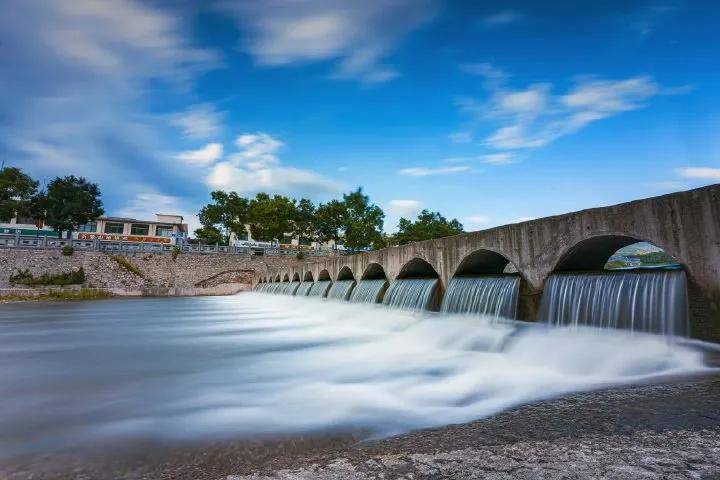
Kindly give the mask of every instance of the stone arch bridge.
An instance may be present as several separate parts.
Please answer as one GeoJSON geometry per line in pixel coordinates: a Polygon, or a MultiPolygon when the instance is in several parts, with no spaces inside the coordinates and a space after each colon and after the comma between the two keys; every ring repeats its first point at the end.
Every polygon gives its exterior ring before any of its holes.
{"type": "Polygon", "coordinates": [[[348,256],[327,258],[300,266],[255,273],[254,282],[296,280],[385,278],[389,280],[422,276],[438,276],[443,288],[455,274],[497,274],[513,272],[521,276],[519,317],[526,320],[534,320],[546,280],[551,273],[558,271],[586,271],[601,270],[609,257],[621,247],[640,241],[648,241],[678,259],[687,272],[692,336],[720,342],[720,184],[693,190],[644,199],[607,207],[596,208],[391,248],[348,256]]]}

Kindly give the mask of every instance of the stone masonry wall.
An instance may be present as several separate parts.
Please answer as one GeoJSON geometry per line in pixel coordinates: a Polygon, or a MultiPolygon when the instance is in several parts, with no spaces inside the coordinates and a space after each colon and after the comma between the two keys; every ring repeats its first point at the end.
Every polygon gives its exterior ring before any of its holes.
{"type": "Polygon", "coordinates": [[[76,270],[82,266],[86,275],[86,285],[95,287],[136,290],[164,288],[184,289],[195,287],[212,287],[227,283],[250,283],[253,274],[259,274],[278,268],[301,266],[304,262],[298,260],[291,256],[252,256],[225,254],[212,254],[182,253],[175,259],[168,253],[122,253],[123,257],[142,272],[142,276],[132,273],[115,261],[109,253],[76,250],[72,256],[65,256],[57,249],[30,249],[6,248],[0,250],[0,288],[9,288],[9,276],[17,271],[28,269],[35,277],[47,273],[54,274],[76,270]]]}

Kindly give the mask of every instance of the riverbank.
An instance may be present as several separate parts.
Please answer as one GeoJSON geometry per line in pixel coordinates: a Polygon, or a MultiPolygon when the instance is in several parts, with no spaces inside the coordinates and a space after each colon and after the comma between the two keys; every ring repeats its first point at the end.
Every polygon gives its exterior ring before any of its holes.
{"type": "Polygon", "coordinates": [[[720,375],[678,379],[667,384],[629,386],[576,394],[514,408],[488,418],[464,424],[417,431],[387,439],[359,442],[360,435],[322,435],[249,441],[224,441],[168,446],[141,444],[127,450],[115,449],[98,454],[62,454],[17,458],[0,466],[0,478],[10,480],[27,479],[151,479],[206,480],[315,479],[428,478],[558,479],[719,478],[720,468],[720,375]]]}

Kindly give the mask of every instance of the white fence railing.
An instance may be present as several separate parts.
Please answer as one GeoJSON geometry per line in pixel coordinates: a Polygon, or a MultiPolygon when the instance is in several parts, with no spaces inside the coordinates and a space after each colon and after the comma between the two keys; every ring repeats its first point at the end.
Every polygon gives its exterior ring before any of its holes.
{"type": "MultiPolygon", "coordinates": [[[[138,252],[155,253],[170,252],[174,250],[175,245],[146,242],[64,239],[58,238],[0,234],[0,248],[53,249],[60,249],[66,246],[71,246],[75,249],[93,251],[118,252],[138,252]]],[[[330,256],[341,254],[337,250],[305,248],[299,249],[291,246],[281,245],[277,247],[241,247],[222,245],[185,244],[177,246],[181,252],[185,252],[209,254],[267,255],[296,255],[300,252],[307,256],[330,256]]]]}

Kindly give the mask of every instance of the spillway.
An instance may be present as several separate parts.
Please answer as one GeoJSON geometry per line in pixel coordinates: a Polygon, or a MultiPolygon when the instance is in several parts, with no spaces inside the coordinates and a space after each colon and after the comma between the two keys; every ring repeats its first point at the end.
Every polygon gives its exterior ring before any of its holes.
{"type": "Polygon", "coordinates": [[[295,296],[307,296],[311,289],[314,283],[315,282],[309,281],[304,281],[302,282],[301,282],[295,293],[295,296]]]}
{"type": "Polygon", "coordinates": [[[627,272],[572,274],[554,274],[547,280],[538,319],[552,325],[580,325],[604,328],[619,328],[637,331],[683,336],[689,334],[688,317],[687,284],[685,272],[681,270],[665,270],[661,271],[641,272],[637,271],[627,272]]]}
{"type": "Polygon", "coordinates": [[[412,278],[414,279],[397,279],[391,283],[386,292],[382,304],[397,308],[419,310],[428,309],[430,306],[438,286],[439,279],[412,278]]]}
{"type": "Polygon", "coordinates": [[[361,280],[356,286],[351,294],[350,301],[354,303],[379,303],[381,300],[388,286],[388,283],[386,279],[375,279],[373,280],[361,280]]]}
{"type": "Polygon", "coordinates": [[[308,297],[324,297],[327,295],[328,291],[332,284],[331,280],[320,280],[322,281],[315,282],[308,292],[308,297]]]}
{"type": "Polygon", "coordinates": [[[515,275],[503,275],[501,276],[464,277],[456,277],[451,280],[444,295],[441,312],[452,313],[488,315],[496,317],[516,318],[520,281],[520,277],[515,275]]]}
{"type": "Polygon", "coordinates": [[[340,280],[333,283],[327,295],[327,298],[342,300],[348,300],[353,289],[356,283],[354,280],[340,280]]]}

